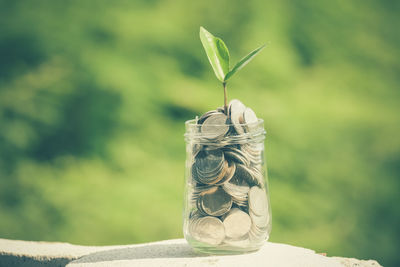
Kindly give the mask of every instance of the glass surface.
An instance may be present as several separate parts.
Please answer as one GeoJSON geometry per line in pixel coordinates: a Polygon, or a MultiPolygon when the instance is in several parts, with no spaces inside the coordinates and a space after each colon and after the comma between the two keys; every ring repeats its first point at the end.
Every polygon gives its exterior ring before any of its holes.
{"type": "MultiPolygon", "coordinates": [[[[208,136],[201,132],[201,126],[194,120],[187,121],[185,134],[186,146],[185,189],[183,220],[183,229],[184,235],[189,244],[197,251],[213,254],[233,254],[256,251],[268,240],[272,222],[264,155],[264,145],[265,133],[263,121],[259,119],[257,123],[236,125],[231,124],[225,125],[212,125],[207,127],[215,127],[215,132],[221,132],[221,127],[229,127],[225,135],[216,139],[214,135],[208,136]]],[[[207,129],[207,133],[213,133],[212,129],[207,129]]]]}

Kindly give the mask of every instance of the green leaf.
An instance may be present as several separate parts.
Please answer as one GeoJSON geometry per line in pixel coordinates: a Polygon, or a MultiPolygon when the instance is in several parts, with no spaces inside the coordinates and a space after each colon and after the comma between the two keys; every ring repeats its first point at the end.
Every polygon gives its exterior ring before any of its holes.
{"type": "Polygon", "coordinates": [[[201,26],[200,29],[200,38],[208,58],[217,78],[223,83],[226,75],[229,71],[229,53],[228,49],[225,44],[221,39],[214,36],[201,26]]]}
{"type": "Polygon", "coordinates": [[[239,61],[232,69],[232,70],[227,73],[225,77],[224,82],[225,82],[234,74],[241,69],[255,57],[266,45],[267,44],[265,44],[251,52],[239,61]]]}

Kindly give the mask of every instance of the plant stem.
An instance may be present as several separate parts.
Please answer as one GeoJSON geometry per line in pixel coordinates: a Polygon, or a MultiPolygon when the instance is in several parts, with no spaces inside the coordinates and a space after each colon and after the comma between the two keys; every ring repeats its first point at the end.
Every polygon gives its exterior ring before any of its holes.
{"type": "Polygon", "coordinates": [[[224,94],[224,109],[226,115],[227,113],[227,93],[226,86],[226,82],[223,82],[224,94]]]}

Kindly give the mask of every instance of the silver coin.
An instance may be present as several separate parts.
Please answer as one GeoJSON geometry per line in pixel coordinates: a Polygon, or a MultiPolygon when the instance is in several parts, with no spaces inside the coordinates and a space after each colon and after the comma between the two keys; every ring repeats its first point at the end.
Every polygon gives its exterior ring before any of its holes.
{"type": "Polygon", "coordinates": [[[249,182],[251,182],[253,179],[252,173],[251,172],[246,166],[241,164],[237,164],[236,168],[235,177],[232,179],[236,179],[233,181],[243,181],[240,183],[245,184],[246,184],[246,193],[247,193],[249,189],[247,189],[249,182]]]}
{"type": "Polygon", "coordinates": [[[197,240],[204,243],[212,246],[216,246],[220,244],[224,240],[225,236],[225,230],[222,222],[219,218],[208,216],[206,216],[192,221],[192,225],[189,229],[193,237],[197,240]]]}
{"type": "Polygon", "coordinates": [[[219,184],[223,180],[226,175],[227,171],[229,171],[229,165],[227,161],[224,161],[224,163],[221,170],[218,175],[217,174],[213,180],[209,180],[209,184],[219,184]]]}
{"type": "Polygon", "coordinates": [[[226,183],[223,185],[223,189],[236,201],[234,202],[244,202],[248,200],[247,194],[249,186],[239,186],[235,184],[231,183],[226,183]],[[247,188],[247,192],[246,190],[247,188]]]}
{"type": "Polygon", "coordinates": [[[257,128],[257,125],[258,119],[256,115],[252,109],[248,107],[246,107],[243,113],[243,116],[244,122],[246,125],[246,130],[248,131],[252,131],[257,128]]]}
{"type": "Polygon", "coordinates": [[[223,187],[226,192],[233,197],[244,200],[245,199],[247,199],[247,192],[248,194],[250,188],[249,185],[246,180],[241,179],[241,177],[237,175],[236,174],[238,169],[238,165],[237,165],[235,174],[234,175],[229,181],[223,184],[223,187]]]}
{"type": "Polygon", "coordinates": [[[197,171],[197,168],[195,162],[193,165],[192,163],[191,171],[191,175],[192,179],[196,182],[202,182],[199,179],[197,171]]]}
{"type": "Polygon", "coordinates": [[[230,127],[226,124],[227,120],[227,116],[225,114],[221,113],[216,113],[211,115],[203,122],[203,123],[201,127],[201,131],[204,137],[211,139],[214,139],[222,137],[228,132],[229,128],[230,127]]]}
{"type": "Polygon", "coordinates": [[[264,178],[263,174],[260,170],[261,167],[256,166],[248,167],[244,165],[240,164],[238,164],[239,168],[238,169],[239,174],[242,178],[246,180],[247,183],[251,186],[257,185],[261,188],[264,188],[264,181],[263,183],[264,178]]]}
{"type": "Polygon", "coordinates": [[[247,144],[243,144],[239,147],[242,149],[245,149],[247,152],[255,155],[259,155],[262,152],[263,148],[263,144],[255,143],[245,143],[247,144]]]}
{"type": "Polygon", "coordinates": [[[258,230],[254,230],[257,228],[253,227],[252,226],[248,234],[249,240],[252,244],[255,244],[265,242],[267,239],[269,234],[267,233],[269,232],[268,229],[258,230]]]}
{"type": "Polygon", "coordinates": [[[197,211],[191,211],[189,215],[189,220],[193,220],[197,219],[201,217],[201,214],[197,211]]]}
{"type": "Polygon", "coordinates": [[[260,157],[260,156],[262,153],[262,148],[255,144],[251,144],[247,143],[249,144],[244,144],[240,146],[240,149],[247,155],[253,158],[255,158],[260,157]]]}
{"type": "Polygon", "coordinates": [[[203,146],[199,144],[193,144],[192,149],[192,155],[193,159],[195,158],[198,153],[202,150],[203,146]]]}
{"type": "Polygon", "coordinates": [[[216,178],[218,174],[221,171],[223,164],[214,171],[209,173],[200,173],[198,168],[195,164],[194,166],[193,164],[191,172],[193,180],[201,184],[213,184],[213,183],[216,178]]]}
{"type": "Polygon", "coordinates": [[[205,194],[205,192],[206,192],[215,187],[217,186],[213,185],[207,185],[195,183],[192,188],[191,197],[192,201],[197,201],[197,200],[200,196],[205,194]]]}
{"type": "Polygon", "coordinates": [[[249,169],[250,172],[253,178],[252,183],[249,184],[256,185],[257,185],[263,189],[264,187],[264,176],[262,172],[262,167],[259,163],[259,165],[255,165],[250,168],[249,169]]]}
{"type": "Polygon", "coordinates": [[[228,169],[227,167],[225,175],[222,180],[216,183],[216,185],[221,185],[229,181],[234,175],[236,168],[236,164],[233,162],[228,162],[227,160],[228,164],[228,169]]]}
{"type": "Polygon", "coordinates": [[[229,147],[231,148],[224,148],[224,155],[229,158],[237,162],[238,163],[248,166],[250,165],[250,162],[247,155],[241,150],[240,149],[229,147]]]}
{"type": "Polygon", "coordinates": [[[196,231],[195,231],[198,221],[201,217],[203,217],[201,213],[197,211],[192,211],[194,212],[191,212],[189,220],[189,229],[188,229],[189,231],[192,235],[196,233],[196,231]]]}
{"type": "Polygon", "coordinates": [[[234,127],[237,133],[240,134],[244,133],[244,130],[242,125],[244,121],[243,115],[246,108],[244,104],[240,101],[236,99],[234,99],[230,101],[229,106],[229,112],[230,120],[234,127]]]}
{"type": "Polygon", "coordinates": [[[206,174],[208,175],[198,174],[198,180],[202,182],[201,183],[205,184],[212,185],[216,184],[219,180],[222,172],[224,172],[223,167],[223,166],[220,167],[222,168],[218,171],[214,173],[206,174]]]}
{"type": "Polygon", "coordinates": [[[268,226],[266,227],[260,228],[253,223],[252,224],[251,228],[248,234],[251,239],[261,239],[264,234],[269,232],[269,230],[268,226]]]}
{"type": "Polygon", "coordinates": [[[248,192],[250,188],[248,183],[246,179],[245,181],[242,176],[241,166],[243,166],[244,165],[237,164],[236,166],[236,170],[234,176],[228,181],[223,184],[223,189],[230,195],[231,195],[233,202],[239,206],[245,207],[249,204],[247,202],[248,200],[248,192]]]}
{"type": "Polygon", "coordinates": [[[259,216],[263,216],[263,215],[268,213],[268,202],[267,198],[266,193],[264,190],[257,186],[253,186],[249,191],[248,196],[249,205],[249,209],[256,215],[259,216]]]}
{"type": "Polygon", "coordinates": [[[218,187],[218,189],[214,191],[210,192],[206,192],[205,194],[201,196],[201,209],[206,213],[209,215],[214,216],[220,216],[228,212],[231,208],[232,204],[232,200],[231,196],[224,191],[221,187],[218,187]]]}
{"type": "Polygon", "coordinates": [[[258,229],[264,229],[268,226],[269,220],[269,215],[268,213],[262,214],[264,215],[259,216],[255,214],[251,211],[249,212],[251,219],[251,220],[254,225],[258,229]]]}
{"type": "Polygon", "coordinates": [[[242,237],[248,233],[250,229],[251,225],[251,220],[248,214],[237,208],[234,208],[230,210],[230,211],[225,217],[223,221],[223,222],[225,229],[225,233],[226,237],[236,239],[234,238],[238,238],[242,237]]]}
{"type": "Polygon", "coordinates": [[[209,111],[205,113],[199,118],[197,120],[197,124],[201,124],[209,117],[214,114],[222,113],[224,112],[220,110],[220,108],[218,108],[218,109],[209,111]]]}
{"type": "Polygon", "coordinates": [[[246,197],[246,199],[238,199],[237,197],[233,197],[232,195],[232,199],[233,203],[235,203],[237,206],[245,208],[248,206],[248,202],[246,197]]]}
{"type": "Polygon", "coordinates": [[[200,170],[205,173],[209,173],[214,171],[218,169],[222,164],[224,160],[224,156],[222,151],[220,150],[212,150],[206,151],[208,150],[202,150],[202,151],[198,153],[195,159],[195,163],[198,170],[200,170]]]}
{"type": "Polygon", "coordinates": [[[223,170],[224,161],[216,168],[218,169],[210,170],[205,170],[197,167],[196,165],[198,175],[200,179],[204,179],[210,181],[214,180],[219,173],[223,170]]]}
{"type": "Polygon", "coordinates": [[[221,150],[203,150],[196,155],[195,162],[192,166],[192,177],[200,183],[211,184],[213,183],[215,179],[222,170],[224,161],[224,155],[221,150]]]}
{"type": "Polygon", "coordinates": [[[196,203],[196,205],[198,212],[204,216],[205,216],[209,215],[203,210],[201,203],[201,198],[199,198],[201,197],[197,198],[196,203]]]}

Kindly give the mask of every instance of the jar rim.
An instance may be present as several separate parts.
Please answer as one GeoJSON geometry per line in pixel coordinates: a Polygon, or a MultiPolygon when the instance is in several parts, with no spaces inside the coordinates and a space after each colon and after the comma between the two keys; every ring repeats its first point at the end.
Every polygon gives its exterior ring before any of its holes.
{"type": "MultiPolygon", "coordinates": [[[[219,124],[210,124],[207,126],[213,126],[217,127],[226,126],[242,126],[242,127],[246,126],[250,126],[255,128],[262,127],[263,127],[264,123],[264,120],[259,118],[257,118],[257,122],[247,123],[239,123],[235,124],[231,123],[219,124]]],[[[193,127],[199,126],[201,125],[197,124],[197,119],[190,119],[192,120],[187,120],[185,123],[186,129],[193,127]]]]}
{"type": "Polygon", "coordinates": [[[249,142],[249,140],[256,141],[265,139],[266,132],[264,128],[264,119],[258,119],[257,122],[250,123],[234,124],[230,123],[226,124],[220,124],[206,125],[209,127],[215,127],[228,126],[229,128],[242,127],[245,129],[250,129],[252,130],[243,131],[243,133],[238,133],[234,135],[223,136],[215,140],[215,136],[209,136],[201,132],[201,124],[197,124],[197,118],[195,119],[187,120],[185,123],[186,129],[186,133],[184,134],[186,141],[192,141],[197,143],[210,144],[223,142],[234,143],[249,142]]]}

